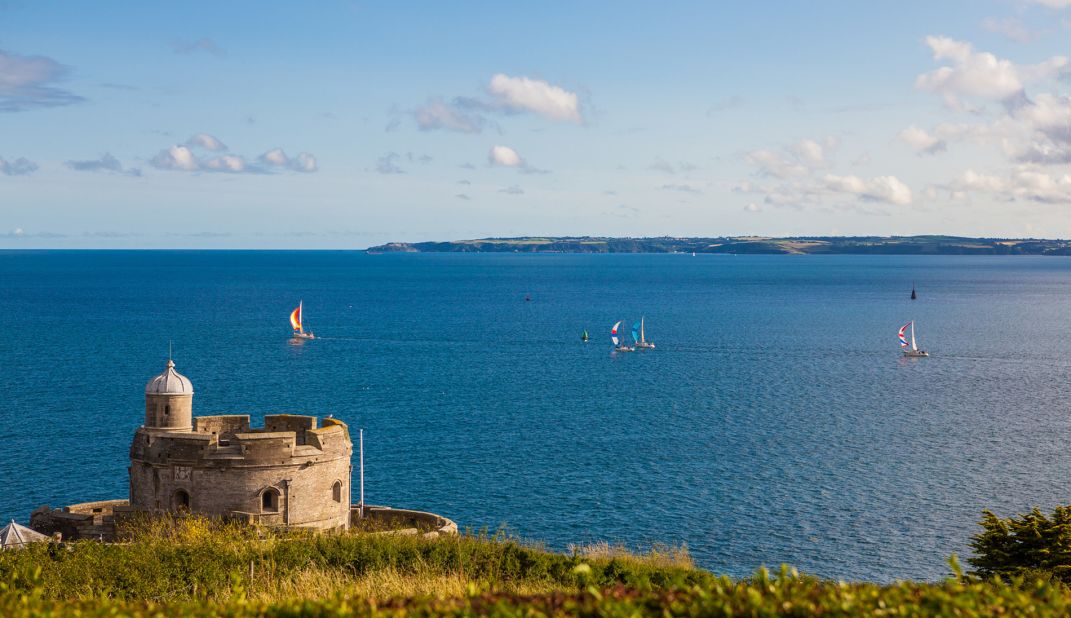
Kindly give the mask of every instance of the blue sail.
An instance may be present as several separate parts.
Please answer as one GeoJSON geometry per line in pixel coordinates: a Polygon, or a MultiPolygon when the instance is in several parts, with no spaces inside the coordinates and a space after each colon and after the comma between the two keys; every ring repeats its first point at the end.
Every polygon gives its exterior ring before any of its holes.
{"type": "Polygon", "coordinates": [[[641,323],[637,322],[633,324],[632,331],[632,337],[635,343],[639,341],[639,332],[640,324],[641,323]]]}

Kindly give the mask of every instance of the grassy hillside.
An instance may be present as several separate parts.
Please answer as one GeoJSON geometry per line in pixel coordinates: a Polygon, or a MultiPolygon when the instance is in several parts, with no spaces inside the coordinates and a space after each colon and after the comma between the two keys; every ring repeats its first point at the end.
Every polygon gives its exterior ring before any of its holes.
{"type": "Polygon", "coordinates": [[[196,519],[145,526],[132,532],[129,542],[114,545],[85,540],[62,547],[39,544],[24,550],[0,552],[0,616],[317,616],[659,616],[1071,616],[1071,591],[1053,577],[980,581],[962,576],[953,561],[954,576],[943,582],[884,585],[829,582],[803,576],[784,566],[773,576],[763,569],[745,581],[719,577],[693,567],[685,551],[660,549],[641,556],[606,546],[580,548],[568,554],[551,553],[507,539],[478,536],[442,537],[435,539],[394,534],[282,535],[246,527],[226,527],[196,519]]]}

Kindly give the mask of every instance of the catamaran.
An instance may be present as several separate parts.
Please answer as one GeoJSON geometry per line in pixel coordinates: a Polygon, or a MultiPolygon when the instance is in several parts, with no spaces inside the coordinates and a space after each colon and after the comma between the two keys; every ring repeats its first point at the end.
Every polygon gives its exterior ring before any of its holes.
{"type": "Polygon", "coordinates": [[[916,342],[914,320],[900,328],[898,334],[900,343],[904,356],[909,357],[929,357],[928,352],[919,349],[916,342]],[[909,327],[911,331],[910,336],[910,342],[906,337],[906,332],[909,327]]]}
{"type": "Polygon", "coordinates": [[[611,332],[611,339],[613,343],[615,351],[622,352],[631,352],[635,350],[634,347],[626,345],[619,340],[618,331],[621,321],[619,321],[613,325],[611,332]]]}
{"type": "Polygon", "coordinates": [[[299,306],[290,315],[290,321],[293,331],[292,338],[299,339],[315,339],[315,335],[311,331],[306,332],[303,327],[303,301],[299,301],[299,306]]]}
{"type": "MultiPolygon", "coordinates": [[[[638,325],[639,327],[639,335],[634,346],[638,349],[655,349],[655,344],[646,340],[645,338],[644,323],[644,317],[642,316],[638,325]]],[[[634,327],[634,334],[635,332],[635,325],[634,327]]]]}

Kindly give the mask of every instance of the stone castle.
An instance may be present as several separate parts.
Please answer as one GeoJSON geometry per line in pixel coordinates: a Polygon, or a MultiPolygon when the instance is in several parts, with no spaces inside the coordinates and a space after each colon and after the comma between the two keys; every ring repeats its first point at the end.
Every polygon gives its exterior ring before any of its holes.
{"type": "Polygon", "coordinates": [[[376,507],[351,506],[352,443],[347,425],[337,419],[295,415],[265,415],[264,428],[252,428],[249,415],[192,416],[193,388],[191,381],[176,371],[174,362],[169,359],[165,371],[149,380],[145,388],[145,423],[135,431],[130,449],[129,499],[83,503],[57,509],[42,506],[31,514],[31,528],[45,534],[60,534],[65,538],[115,538],[115,519],[135,514],[190,513],[280,527],[344,530],[361,516],[448,533],[457,532],[455,523],[431,513],[376,507]]]}
{"type": "Polygon", "coordinates": [[[177,372],[170,359],[164,372],[149,381],[145,389],[145,424],[135,432],[130,451],[130,507],[143,511],[193,512],[210,516],[234,517],[267,524],[331,529],[348,527],[349,517],[352,444],[346,423],[327,417],[320,424],[315,416],[266,415],[263,428],[251,428],[249,415],[192,417],[193,386],[190,380],[177,372]]]}

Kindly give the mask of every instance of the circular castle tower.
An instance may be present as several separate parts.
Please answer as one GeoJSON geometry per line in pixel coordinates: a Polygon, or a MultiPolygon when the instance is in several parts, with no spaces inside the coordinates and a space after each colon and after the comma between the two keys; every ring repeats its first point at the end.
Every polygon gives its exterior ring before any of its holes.
{"type": "Polygon", "coordinates": [[[337,529],[349,527],[352,442],[346,424],[328,417],[320,422],[315,416],[265,415],[264,428],[251,428],[249,415],[233,415],[192,417],[193,386],[190,380],[177,372],[170,358],[164,371],[146,384],[145,424],[136,431],[130,452],[130,507],[153,512],[188,512],[239,519],[269,525],[337,529]]]}

